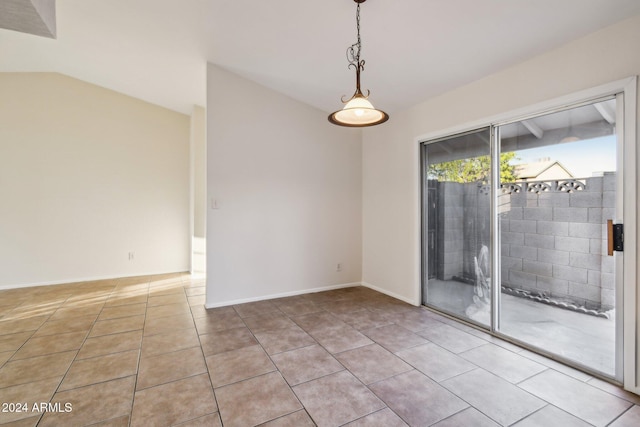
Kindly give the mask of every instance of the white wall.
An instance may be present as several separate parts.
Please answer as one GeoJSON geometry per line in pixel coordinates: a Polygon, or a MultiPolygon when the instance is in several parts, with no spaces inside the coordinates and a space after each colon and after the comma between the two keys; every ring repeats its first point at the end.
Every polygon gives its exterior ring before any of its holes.
{"type": "Polygon", "coordinates": [[[121,94],[55,73],[1,73],[0,78],[0,235],[0,288],[37,284],[79,281],[91,279],[189,270],[189,117],[121,94]],[[129,261],[128,252],[134,252],[134,259],[129,261]]]}
{"type": "Polygon", "coordinates": [[[525,62],[430,100],[393,116],[388,124],[363,134],[363,281],[390,293],[419,304],[419,209],[418,144],[416,138],[426,134],[432,134],[476,122],[517,109],[631,76],[640,74],[640,16],[636,16],[525,62]]]}
{"type": "Polygon", "coordinates": [[[193,276],[203,277],[206,271],[206,203],[207,199],[206,188],[206,114],[205,108],[198,106],[194,106],[191,117],[191,157],[191,189],[192,229],[192,241],[191,272],[193,276]]]}
{"type": "Polygon", "coordinates": [[[326,113],[263,87],[209,64],[208,68],[207,133],[208,192],[209,204],[207,219],[207,307],[296,293],[361,281],[361,133],[357,130],[333,126],[327,121],[326,113]],[[217,200],[218,209],[211,209],[211,199],[217,200]],[[336,272],[336,263],[342,263],[342,272],[336,272]]]}
{"type": "Polygon", "coordinates": [[[417,138],[422,135],[433,133],[475,122],[520,108],[640,73],[640,56],[637,48],[640,44],[640,17],[635,17],[508,69],[425,102],[393,116],[387,124],[363,133],[363,281],[418,303],[418,266],[419,210],[418,201],[419,187],[417,138]]]}

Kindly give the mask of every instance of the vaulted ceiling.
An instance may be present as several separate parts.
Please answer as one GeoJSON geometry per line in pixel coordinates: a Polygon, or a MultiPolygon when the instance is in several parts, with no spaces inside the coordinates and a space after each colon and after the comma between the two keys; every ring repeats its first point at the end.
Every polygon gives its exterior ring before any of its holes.
{"type": "MultiPolygon", "coordinates": [[[[328,112],[339,108],[341,95],[351,95],[354,89],[354,72],[347,68],[346,48],[356,41],[354,0],[57,0],[57,39],[51,39],[0,28],[0,71],[56,71],[188,114],[193,105],[206,105],[206,63],[210,62],[328,112]]],[[[362,80],[363,89],[370,89],[374,104],[391,113],[480,78],[614,23],[640,13],[640,0],[367,0],[361,7],[362,58],[367,61],[362,80]]]]}

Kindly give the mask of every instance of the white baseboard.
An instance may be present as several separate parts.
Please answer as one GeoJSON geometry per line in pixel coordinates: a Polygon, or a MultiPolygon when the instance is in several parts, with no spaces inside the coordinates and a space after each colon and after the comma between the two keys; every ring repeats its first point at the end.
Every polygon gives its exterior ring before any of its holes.
{"type": "Polygon", "coordinates": [[[81,278],[77,278],[62,280],[32,283],[13,285],[0,285],[0,290],[16,289],[43,286],[58,285],[60,284],[77,283],[104,280],[109,280],[121,278],[158,275],[180,273],[190,273],[186,270],[177,271],[173,270],[171,271],[165,271],[143,272],[126,275],[118,275],[96,276],[81,278]]]}
{"type": "Polygon", "coordinates": [[[326,291],[344,288],[359,286],[363,283],[360,282],[355,282],[351,283],[348,283],[314,288],[294,291],[276,294],[266,295],[258,297],[247,298],[213,303],[213,304],[206,303],[204,308],[208,309],[228,306],[233,305],[267,300],[286,297],[308,294],[310,293],[326,291]]]}
{"type": "Polygon", "coordinates": [[[419,306],[421,305],[420,301],[416,301],[390,291],[378,287],[366,282],[362,282],[361,285],[394,298],[415,306],[419,306]]]}

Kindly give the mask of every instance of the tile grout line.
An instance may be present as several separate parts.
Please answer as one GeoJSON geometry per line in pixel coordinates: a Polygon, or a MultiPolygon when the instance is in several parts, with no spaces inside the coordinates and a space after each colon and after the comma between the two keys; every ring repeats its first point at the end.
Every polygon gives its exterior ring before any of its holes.
{"type": "Polygon", "coordinates": [[[621,418],[621,417],[632,409],[635,405],[631,405],[631,406],[617,416],[608,423],[607,426],[611,425],[612,424],[617,420],[621,418]]]}
{"type": "MultiPolygon", "coordinates": [[[[98,313],[90,328],[87,331],[84,339],[81,345],[76,351],[76,353],[73,358],[62,377],[59,384],[54,391],[49,401],[50,404],[58,393],[60,393],[60,387],[63,383],[72,367],[82,347],[86,341],[98,318],[100,313],[98,313]]],[[[49,318],[49,319],[67,302],[73,297],[73,294],[65,300],[65,301],[49,318]]],[[[37,423],[38,426],[43,420],[45,416],[45,413],[43,413],[37,423]]],[[[104,302],[100,311],[101,312],[104,307],[104,302]]],[[[60,335],[59,333],[55,335],[60,335]]]]}
{"type": "Polygon", "coordinates": [[[136,399],[136,395],[139,378],[140,368],[142,356],[142,350],[144,339],[144,330],[146,325],[147,319],[148,301],[149,297],[150,279],[146,286],[146,298],[144,318],[142,326],[142,332],[139,345],[138,352],[137,368],[136,371],[132,397],[131,400],[131,404],[128,416],[128,426],[131,427],[133,419],[133,412],[135,404],[136,399]]]}
{"type": "MultiPolygon", "coordinates": [[[[292,321],[313,339],[316,343],[319,346],[327,352],[332,358],[334,360],[344,368],[339,371],[324,375],[295,385],[298,386],[304,384],[323,378],[333,375],[339,372],[347,371],[362,385],[371,393],[383,403],[385,407],[378,410],[362,416],[357,419],[361,419],[375,413],[379,412],[385,409],[388,409],[401,419],[404,419],[389,407],[386,403],[371,390],[367,384],[365,384],[345,366],[335,356],[342,353],[369,345],[375,344],[380,345],[374,340],[372,340],[372,343],[346,350],[336,353],[332,353],[312,336],[308,331],[303,328],[287,315],[290,320],[292,321]]],[[[353,329],[365,336],[369,339],[372,339],[365,334],[346,322],[341,319],[334,313],[324,309],[322,309],[324,313],[328,313],[335,317],[339,320],[346,324],[353,329]]],[[[293,388],[285,378],[285,380],[295,395],[295,391],[293,388]]],[[[288,351],[294,351],[298,349],[293,349],[288,351]]],[[[356,421],[357,420],[352,420],[347,423],[356,421]]],[[[308,415],[313,419],[310,414],[308,415]]]]}
{"type": "MultiPolygon", "coordinates": [[[[172,424],[177,426],[205,417],[209,415],[218,414],[218,418],[221,420],[217,398],[216,394],[210,379],[210,375],[204,354],[195,323],[195,319],[190,305],[189,306],[189,311],[193,324],[193,328],[196,334],[201,352],[204,362],[207,376],[211,385],[211,389],[215,404],[216,404],[216,411],[202,415],[186,420],[182,420],[177,424],[172,424]]],[[[188,378],[192,378],[206,374],[204,373],[200,373],[163,383],[154,385],[141,390],[147,390],[184,380],[188,378]]],[[[186,299],[187,298],[184,284],[184,280],[181,287],[186,299]]],[[[157,355],[168,354],[183,350],[185,349],[181,349],[170,352],[157,355]]],[[[132,414],[131,413],[129,424],[130,427],[133,420],[132,414]]],[[[138,390],[134,390],[134,397],[138,390]]],[[[186,349],[195,348],[195,346],[189,347],[186,349]]],[[[142,355],[142,346],[140,352],[142,355]]],[[[133,411],[133,403],[132,405],[132,413],[133,411]]],[[[143,334],[143,341],[144,339],[144,332],[143,334]]]]}
{"type": "MultiPolygon", "coordinates": [[[[302,408],[307,414],[312,421],[317,425],[312,416],[308,412],[305,406],[300,400],[299,396],[295,392],[292,386],[280,370],[275,362],[259,340],[255,335],[254,331],[246,324],[245,319],[236,311],[234,306],[234,310],[240,318],[245,326],[249,331],[258,344],[269,359],[282,379],[289,388],[290,392],[294,395],[296,399],[302,408]]],[[[291,319],[289,315],[285,313],[281,310],[274,304],[280,313],[281,313],[285,316],[304,331],[304,330],[291,319]]],[[[286,417],[300,410],[297,410],[290,413],[283,415],[271,420],[266,421],[265,423],[273,421],[276,419],[286,417]]],[[[316,343],[308,346],[315,345],[320,345],[315,338],[309,335],[316,343]]],[[[264,374],[259,375],[268,375],[269,373],[264,374]]],[[[220,415],[221,421],[223,417],[220,415]]],[[[256,378],[256,376],[251,378],[256,378]]],[[[306,346],[301,348],[308,347],[306,346]]]]}
{"type": "Polygon", "coordinates": [[[215,392],[215,387],[213,386],[213,382],[211,378],[211,373],[209,370],[209,365],[208,365],[200,337],[193,311],[192,306],[189,306],[189,311],[194,327],[198,342],[201,352],[206,370],[207,375],[211,389],[214,401],[216,405],[216,413],[218,414],[218,418],[222,426],[224,426],[224,423],[222,419],[222,415],[220,410],[220,406],[218,401],[218,397],[215,392]]]}

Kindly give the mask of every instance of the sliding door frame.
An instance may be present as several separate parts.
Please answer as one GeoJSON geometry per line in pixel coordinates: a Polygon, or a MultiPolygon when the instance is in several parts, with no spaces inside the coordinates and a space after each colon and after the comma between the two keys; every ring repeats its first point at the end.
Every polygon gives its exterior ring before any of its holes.
{"type": "MultiPolygon", "coordinates": [[[[615,346],[614,375],[610,376],[600,372],[575,360],[563,357],[502,332],[500,323],[501,319],[499,309],[502,305],[496,305],[492,327],[492,332],[497,336],[511,341],[552,358],[593,374],[622,384],[623,380],[623,322],[624,264],[624,255],[614,257],[615,267],[615,309],[614,332],[615,346]]],[[[615,134],[616,138],[616,215],[613,223],[624,223],[623,203],[625,191],[624,175],[626,168],[623,162],[624,158],[625,146],[623,135],[619,130],[622,126],[622,109],[619,103],[623,101],[623,93],[612,94],[579,102],[513,120],[508,120],[497,123],[493,126],[495,138],[492,142],[495,146],[495,157],[493,161],[499,161],[501,149],[500,129],[505,126],[548,115],[564,112],[610,100],[616,100],[616,118],[619,118],[621,126],[616,126],[615,134]]],[[[500,181],[499,176],[492,188],[492,201],[496,208],[494,217],[496,234],[500,235],[500,223],[497,213],[498,198],[500,190],[500,181]]],[[[495,245],[493,255],[495,261],[493,274],[497,277],[497,283],[502,283],[500,266],[501,252],[501,244],[495,245]]],[[[495,289],[497,303],[500,304],[501,290],[495,289]]]]}
{"type": "MultiPolygon", "coordinates": [[[[640,394],[640,365],[638,317],[640,305],[637,281],[637,270],[639,263],[637,246],[638,218],[637,211],[640,207],[637,182],[640,163],[639,152],[636,148],[637,111],[636,107],[637,89],[637,76],[627,78],[585,90],[449,129],[420,136],[415,139],[419,151],[418,161],[420,170],[418,188],[418,200],[422,202],[422,190],[423,176],[422,172],[423,154],[422,146],[434,141],[487,127],[491,129],[492,152],[491,197],[491,236],[492,242],[491,261],[492,275],[495,284],[500,282],[499,250],[494,243],[499,232],[497,194],[499,187],[499,126],[537,116],[563,110],[582,104],[589,104],[608,96],[618,96],[618,113],[617,136],[625,150],[622,162],[622,176],[618,178],[624,184],[622,197],[624,201],[623,211],[620,219],[624,219],[625,235],[625,249],[622,255],[624,269],[617,280],[623,281],[623,285],[617,287],[617,303],[621,302],[622,314],[615,319],[621,322],[615,329],[622,332],[615,339],[622,339],[622,345],[616,344],[616,356],[621,358],[622,372],[616,372],[615,382],[622,382],[625,389],[640,394]]],[[[500,297],[500,287],[494,285],[492,292],[492,309],[490,333],[504,339],[516,342],[511,338],[498,332],[497,328],[499,320],[497,310],[500,297]]],[[[422,292],[425,269],[422,241],[418,246],[420,262],[418,264],[419,274],[418,294],[422,292]]],[[[423,229],[423,204],[418,202],[418,216],[420,223],[420,237],[423,229]]],[[[456,319],[476,327],[485,328],[460,318],[456,319]]],[[[552,358],[558,358],[539,349],[533,349],[552,358]]],[[[611,381],[612,379],[595,372],[590,373],[611,381]]],[[[588,368],[578,367],[589,372],[588,368]]]]}
{"type": "MultiPolygon", "coordinates": [[[[491,125],[473,129],[424,142],[419,145],[420,167],[420,204],[422,208],[420,213],[421,221],[420,266],[420,275],[421,279],[420,286],[420,304],[424,305],[454,317],[459,318],[455,314],[450,312],[445,309],[434,304],[427,304],[426,301],[428,297],[428,288],[427,283],[429,279],[428,274],[429,255],[428,248],[428,225],[429,223],[428,210],[423,208],[428,202],[428,177],[425,172],[425,168],[428,163],[428,156],[426,152],[429,145],[473,134],[479,134],[483,132],[488,132],[490,150],[493,150],[491,141],[492,135],[492,127],[491,125]]],[[[464,321],[472,324],[486,331],[491,330],[491,319],[488,325],[476,321],[469,318],[463,318],[464,321]]],[[[490,228],[490,234],[489,239],[493,242],[493,228],[490,228]]],[[[489,217],[493,215],[494,211],[490,208],[489,217]]],[[[489,155],[492,160],[493,151],[490,151],[489,155]]],[[[493,307],[491,307],[491,316],[493,316],[493,307]]],[[[489,185],[493,184],[493,177],[489,185]]],[[[493,297],[491,297],[491,302],[493,305],[493,297]]],[[[493,170],[489,173],[493,176],[493,170]]],[[[492,197],[492,192],[488,197],[492,197]]]]}

